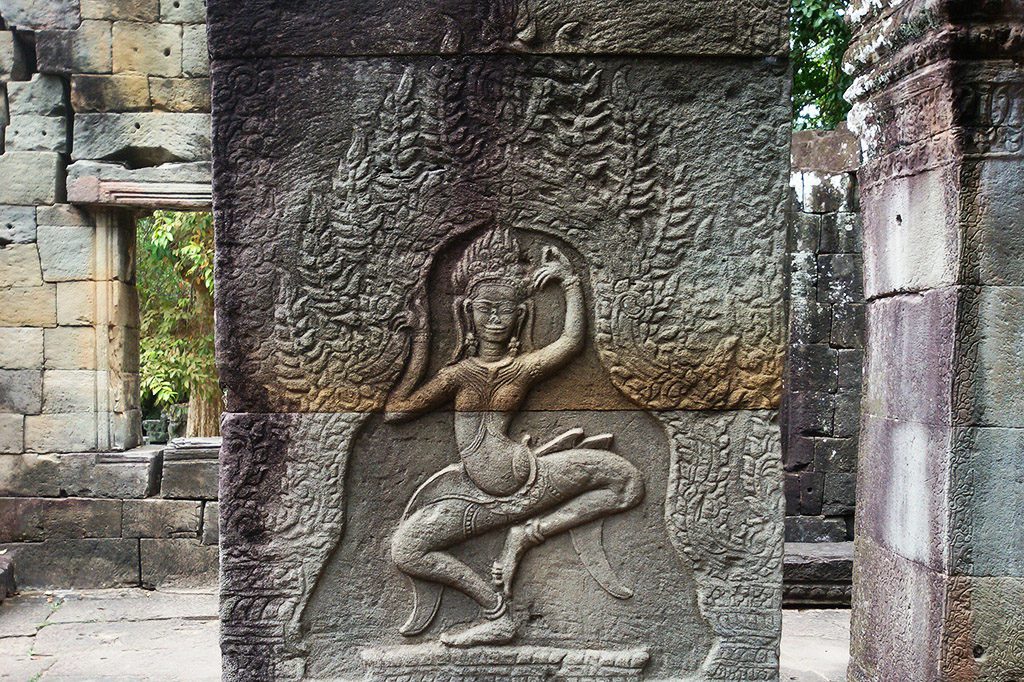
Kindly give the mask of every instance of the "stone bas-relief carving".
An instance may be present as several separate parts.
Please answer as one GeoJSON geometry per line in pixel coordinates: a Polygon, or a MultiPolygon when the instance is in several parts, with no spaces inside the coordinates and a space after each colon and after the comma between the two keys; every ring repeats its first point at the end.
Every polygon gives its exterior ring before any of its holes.
{"type": "Polygon", "coordinates": [[[230,411],[223,428],[223,640],[226,678],[474,679],[473,669],[504,679],[775,679],[781,593],[781,500],[776,408],[782,355],[781,269],[788,119],[783,67],[760,62],[490,57],[486,59],[384,58],[220,62],[214,66],[215,89],[223,95],[216,124],[220,355],[230,411]],[[460,263],[488,263],[485,251],[513,258],[525,259],[454,278],[460,263]],[[511,287],[469,280],[522,267],[511,287]],[[524,296],[515,290],[547,271],[549,284],[524,296]],[[423,401],[424,391],[446,381],[443,401],[423,401]],[[421,413],[408,425],[383,421],[388,414],[421,413]],[[533,362],[566,347],[562,365],[533,362]],[[415,610],[410,574],[419,582],[415,610]],[[540,482],[558,473],[554,490],[540,482]]]}

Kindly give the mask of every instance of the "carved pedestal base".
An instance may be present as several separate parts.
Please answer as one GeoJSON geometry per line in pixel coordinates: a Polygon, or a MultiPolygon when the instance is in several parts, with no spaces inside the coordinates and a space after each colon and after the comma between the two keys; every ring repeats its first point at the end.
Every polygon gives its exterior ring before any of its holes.
{"type": "Polygon", "coordinates": [[[431,682],[444,679],[453,682],[492,682],[504,681],[527,682],[582,682],[599,681],[629,682],[639,680],[649,657],[645,649],[615,650],[566,649],[535,646],[501,647],[481,647],[469,649],[453,649],[436,644],[367,649],[361,653],[367,672],[365,679],[369,682],[431,682]]]}

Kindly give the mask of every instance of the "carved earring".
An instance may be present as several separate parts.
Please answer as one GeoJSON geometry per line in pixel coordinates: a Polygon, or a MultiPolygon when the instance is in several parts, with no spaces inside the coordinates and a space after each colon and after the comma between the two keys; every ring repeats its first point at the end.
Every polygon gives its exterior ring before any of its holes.
{"type": "Polygon", "coordinates": [[[477,349],[477,340],[473,332],[469,332],[466,334],[464,346],[465,350],[468,355],[472,355],[476,353],[477,349]]]}
{"type": "Polygon", "coordinates": [[[520,342],[517,336],[513,336],[510,341],[509,346],[509,355],[513,356],[513,357],[517,356],[520,350],[520,342]]]}

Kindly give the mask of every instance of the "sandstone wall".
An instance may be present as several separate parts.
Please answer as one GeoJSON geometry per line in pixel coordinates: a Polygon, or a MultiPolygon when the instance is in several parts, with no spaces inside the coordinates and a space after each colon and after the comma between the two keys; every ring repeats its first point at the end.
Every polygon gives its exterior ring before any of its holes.
{"type": "MultiPolygon", "coordinates": [[[[198,483],[162,491],[161,481],[174,476],[158,449],[142,448],[138,380],[139,314],[134,272],[135,220],[147,208],[199,208],[209,206],[209,88],[203,4],[200,0],[1,0],[0,9],[0,544],[16,550],[16,572],[22,585],[105,586],[162,582],[169,576],[216,568],[215,551],[201,543],[203,516],[212,514],[216,490],[198,483]],[[179,568],[157,557],[181,557],[179,568]]],[[[216,528],[206,523],[207,541],[216,528]]]]}

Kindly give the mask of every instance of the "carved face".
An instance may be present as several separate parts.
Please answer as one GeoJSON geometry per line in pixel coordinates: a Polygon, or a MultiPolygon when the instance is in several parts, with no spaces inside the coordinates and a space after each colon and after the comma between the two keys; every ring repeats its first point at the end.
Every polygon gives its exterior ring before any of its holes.
{"type": "Polygon", "coordinates": [[[476,289],[474,297],[466,302],[467,309],[471,316],[475,332],[481,340],[492,343],[508,344],[514,335],[525,312],[525,306],[518,298],[512,288],[498,284],[482,284],[476,289]]]}

